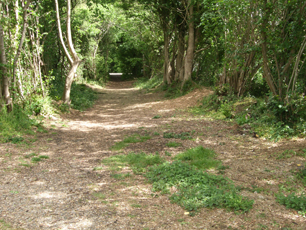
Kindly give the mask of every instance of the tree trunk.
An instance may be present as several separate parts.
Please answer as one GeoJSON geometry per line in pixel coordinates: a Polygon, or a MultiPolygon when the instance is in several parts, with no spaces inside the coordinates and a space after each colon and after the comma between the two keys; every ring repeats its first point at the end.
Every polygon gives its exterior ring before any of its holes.
{"type": "Polygon", "coordinates": [[[189,21],[188,22],[188,46],[185,58],[184,73],[184,78],[182,83],[182,87],[184,86],[185,82],[191,79],[192,72],[193,66],[194,55],[195,45],[195,33],[193,15],[193,9],[194,7],[190,0],[188,1],[188,5],[189,9],[187,15],[189,16],[187,17],[189,21]]]}
{"type": "Polygon", "coordinates": [[[262,51],[263,63],[263,67],[264,77],[269,87],[273,94],[273,95],[277,95],[277,91],[268,65],[267,48],[267,37],[266,28],[268,25],[268,17],[269,13],[267,7],[267,0],[264,0],[264,6],[263,10],[264,10],[262,26],[261,30],[262,40],[262,51]]]}
{"type": "MultiPolygon", "coordinates": [[[[28,17],[28,13],[27,11],[29,6],[31,2],[32,1],[28,1],[26,5],[24,6],[23,11],[23,29],[21,38],[19,44],[16,54],[14,58],[13,65],[13,78],[12,83],[14,88],[15,87],[16,81],[16,68],[18,59],[21,53],[21,49],[22,49],[25,38],[27,26],[28,17]]],[[[22,92],[21,93],[19,89],[19,92],[23,99],[23,95],[22,92]]],[[[20,88],[19,86],[18,89],[20,88]]]]}
{"type": "Polygon", "coordinates": [[[70,104],[70,98],[71,86],[73,82],[76,72],[77,68],[79,65],[81,61],[78,56],[74,48],[72,40],[71,29],[71,0],[67,0],[67,25],[66,23],[67,29],[67,37],[68,47],[70,52],[69,54],[68,50],[65,45],[61,29],[60,18],[59,13],[58,0],[55,0],[57,22],[59,35],[62,46],[69,61],[71,66],[70,65],[70,70],[67,77],[66,78],[64,91],[62,100],[64,104],[70,104]],[[71,52],[72,58],[70,55],[71,52]]]}
{"type": "Polygon", "coordinates": [[[185,45],[184,36],[185,32],[183,28],[179,27],[179,30],[178,52],[176,60],[176,67],[175,80],[178,80],[183,81],[184,71],[184,59],[185,45]]]}
{"type": "Polygon", "coordinates": [[[72,65],[70,70],[66,78],[65,84],[65,88],[64,92],[63,97],[62,99],[65,104],[70,104],[71,101],[70,100],[71,85],[72,85],[75,75],[77,69],[80,63],[81,62],[74,62],[72,65]]]}
{"type": "MultiPolygon", "coordinates": [[[[4,100],[5,105],[7,106],[8,112],[12,111],[13,106],[12,102],[12,98],[10,97],[9,84],[8,75],[7,77],[6,58],[4,42],[4,34],[2,25],[0,23],[0,61],[1,67],[0,71],[1,75],[0,82],[0,99],[4,100]]],[[[2,106],[1,103],[0,106],[2,106]]]]}
{"type": "Polygon", "coordinates": [[[164,67],[163,82],[169,84],[171,84],[170,75],[171,70],[169,52],[169,45],[170,41],[169,32],[166,25],[163,26],[164,38],[164,67]]]}

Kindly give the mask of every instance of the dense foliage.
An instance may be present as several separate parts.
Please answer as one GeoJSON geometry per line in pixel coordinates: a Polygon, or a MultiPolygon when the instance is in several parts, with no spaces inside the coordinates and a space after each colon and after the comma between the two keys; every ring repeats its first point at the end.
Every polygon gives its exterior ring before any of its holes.
{"type": "MultiPolygon", "coordinates": [[[[51,103],[50,92],[54,96],[54,91],[63,91],[63,95],[57,95],[57,99],[62,99],[64,104],[75,104],[81,99],[76,99],[74,80],[95,80],[102,84],[107,81],[109,72],[122,72],[124,79],[142,77],[155,87],[162,82],[169,95],[185,91],[194,83],[215,88],[216,95],[224,97],[234,95],[238,97],[251,96],[265,100],[265,106],[270,112],[278,125],[305,132],[304,122],[306,117],[304,101],[306,68],[304,64],[306,44],[305,30],[306,26],[306,4],[303,0],[285,1],[277,0],[273,1],[197,0],[170,1],[166,0],[146,0],[114,1],[100,0],[91,1],[85,0],[69,1],[21,0],[5,0],[0,3],[1,14],[0,25],[0,104],[8,113],[17,105],[37,115],[50,112],[51,103]]],[[[223,103],[223,112],[229,109],[228,103],[223,103]]],[[[83,102],[89,105],[88,101],[83,102]]]]}

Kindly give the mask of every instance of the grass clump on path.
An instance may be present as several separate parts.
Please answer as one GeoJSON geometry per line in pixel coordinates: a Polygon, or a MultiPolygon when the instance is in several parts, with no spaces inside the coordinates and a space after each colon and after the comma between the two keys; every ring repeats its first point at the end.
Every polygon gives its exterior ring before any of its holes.
{"type": "Polygon", "coordinates": [[[138,134],[134,134],[134,135],[127,137],[122,141],[121,142],[117,142],[114,146],[111,147],[111,150],[117,151],[122,149],[126,147],[127,146],[132,143],[145,142],[147,140],[151,139],[151,137],[149,136],[142,136],[138,134]]]}
{"type": "Polygon", "coordinates": [[[213,150],[208,149],[201,147],[203,146],[198,146],[198,147],[190,149],[182,153],[178,154],[175,158],[177,160],[185,161],[192,165],[196,166],[199,169],[206,169],[215,168],[221,165],[220,161],[214,159],[216,154],[213,150]]]}
{"type": "Polygon", "coordinates": [[[190,212],[191,215],[200,208],[203,207],[214,208],[212,207],[225,208],[235,211],[247,212],[251,209],[254,201],[240,195],[238,190],[229,179],[223,177],[218,175],[211,175],[196,169],[195,167],[180,161],[176,161],[172,163],[167,162],[161,165],[151,167],[145,175],[152,184],[153,182],[153,191],[157,192],[159,191],[163,193],[170,193],[170,188],[174,186],[177,190],[177,192],[173,193],[170,198],[171,201],[178,204],[190,212]]]}
{"type": "Polygon", "coordinates": [[[103,163],[114,168],[118,168],[116,169],[119,170],[126,166],[130,165],[133,170],[134,173],[141,173],[145,172],[148,166],[152,166],[158,164],[164,163],[164,159],[157,155],[141,153],[139,154],[134,153],[130,153],[127,155],[118,155],[107,158],[102,161],[102,163],[103,163]]]}
{"type": "Polygon", "coordinates": [[[277,202],[287,207],[287,208],[291,208],[301,212],[305,217],[306,214],[306,196],[303,194],[299,196],[294,193],[292,193],[286,196],[282,193],[279,193],[276,197],[277,202]]]}

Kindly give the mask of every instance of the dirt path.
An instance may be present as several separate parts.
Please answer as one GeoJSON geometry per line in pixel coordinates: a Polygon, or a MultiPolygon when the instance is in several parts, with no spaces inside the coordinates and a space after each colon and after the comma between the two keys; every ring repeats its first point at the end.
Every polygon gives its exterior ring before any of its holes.
{"type": "Polygon", "coordinates": [[[274,153],[280,153],[287,149],[299,150],[305,147],[305,140],[298,140],[281,143],[272,143],[255,138],[251,135],[245,134],[241,127],[230,126],[221,121],[215,121],[193,116],[181,110],[196,104],[198,99],[210,93],[208,90],[198,90],[182,98],[167,101],[159,94],[146,93],[131,87],[133,82],[110,82],[106,89],[99,90],[100,96],[95,106],[91,109],[82,113],[76,112],[61,119],[52,119],[48,121],[49,133],[38,134],[36,143],[18,145],[10,143],[0,145],[0,229],[282,229],[306,229],[305,219],[300,215],[276,203],[272,193],[278,191],[279,185],[292,176],[290,170],[296,169],[296,165],[305,162],[305,158],[295,157],[277,160],[274,153]],[[237,215],[222,209],[204,209],[194,217],[185,214],[184,210],[176,204],[171,204],[167,195],[153,198],[150,185],[140,176],[134,175],[124,180],[117,179],[111,176],[112,170],[101,163],[102,159],[119,153],[109,150],[111,146],[125,137],[135,133],[148,134],[153,138],[145,142],[132,144],[120,151],[120,155],[133,151],[151,153],[159,152],[161,156],[165,156],[165,151],[170,151],[173,155],[188,148],[200,145],[214,149],[225,165],[229,166],[224,175],[233,180],[235,184],[250,188],[262,188],[262,190],[243,190],[242,194],[255,200],[254,208],[248,213],[237,215]],[[176,148],[166,147],[167,140],[161,136],[165,131],[178,132],[195,131],[195,140],[179,140],[183,146],[176,148]],[[26,156],[33,154],[46,155],[50,157],[35,164],[30,163],[26,156]],[[160,119],[151,119],[159,114],[160,119]]]}

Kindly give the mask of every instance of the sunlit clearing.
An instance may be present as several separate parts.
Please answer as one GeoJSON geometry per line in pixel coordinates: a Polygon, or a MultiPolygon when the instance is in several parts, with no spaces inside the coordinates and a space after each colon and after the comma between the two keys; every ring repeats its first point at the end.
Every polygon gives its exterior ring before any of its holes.
{"type": "Polygon", "coordinates": [[[32,198],[37,199],[43,199],[58,198],[58,199],[67,197],[68,196],[64,193],[58,192],[51,192],[45,191],[47,192],[43,192],[37,195],[32,196],[32,198]]]}
{"type": "Polygon", "coordinates": [[[85,219],[86,220],[82,220],[76,223],[69,224],[65,225],[62,225],[60,229],[82,229],[90,227],[93,225],[93,222],[89,220],[85,219]]]}

